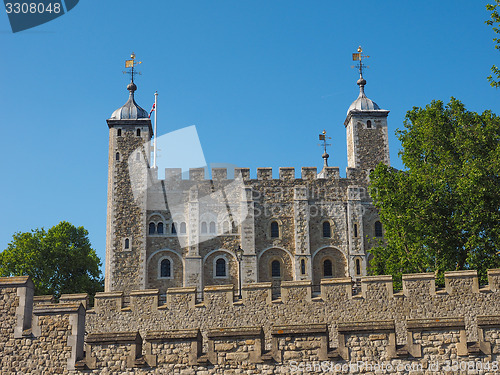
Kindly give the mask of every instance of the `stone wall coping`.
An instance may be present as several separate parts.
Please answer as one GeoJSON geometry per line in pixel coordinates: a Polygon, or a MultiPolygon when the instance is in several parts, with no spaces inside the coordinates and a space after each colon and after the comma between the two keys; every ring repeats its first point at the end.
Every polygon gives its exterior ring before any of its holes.
{"type": "Polygon", "coordinates": [[[322,284],[320,285],[330,285],[343,284],[347,284],[351,285],[352,283],[352,279],[349,277],[345,277],[347,278],[341,278],[325,279],[321,279],[320,283],[322,284]]]}
{"type": "Polygon", "coordinates": [[[308,287],[312,286],[312,281],[310,280],[296,280],[292,281],[282,281],[281,283],[281,287],[283,288],[302,287],[308,287]]]}
{"type": "Polygon", "coordinates": [[[166,293],[169,294],[173,294],[192,293],[196,293],[196,287],[180,287],[176,288],[168,288],[166,293]]]}
{"type": "Polygon", "coordinates": [[[264,289],[268,289],[272,288],[272,283],[270,282],[263,282],[259,283],[255,283],[243,284],[242,289],[245,290],[264,289]]]}
{"type": "Polygon", "coordinates": [[[62,314],[66,314],[77,313],[81,309],[85,309],[81,303],[76,303],[54,304],[50,304],[41,304],[34,306],[33,311],[33,315],[47,315],[62,314]]]}
{"type": "Polygon", "coordinates": [[[228,291],[232,291],[234,290],[234,286],[232,284],[228,284],[226,285],[219,285],[205,286],[204,289],[205,292],[211,292],[228,291]]]}
{"type": "Polygon", "coordinates": [[[500,268],[496,269],[488,269],[487,271],[488,277],[489,275],[496,276],[500,276],[500,268]]]}
{"type": "Polygon", "coordinates": [[[199,329],[185,329],[183,330],[157,331],[149,331],[146,333],[145,340],[148,341],[163,341],[186,340],[197,340],[201,334],[199,329]]]}
{"type": "Polygon", "coordinates": [[[20,287],[27,286],[30,282],[32,286],[33,284],[31,278],[28,276],[15,276],[13,277],[0,277],[0,287],[20,287]]]}
{"type": "Polygon", "coordinates": [[[313,334],[319,334],[317,333],[327,334],[328,330],[327,324],[321,323],[317,323],[315,324],[291,325],[273,326],[271,332],[273,336],[282,335],[292,335],[313,334]]]}
{"type": "Polygon", "coordinates": [[[119,298],[123,297],[124,293],[121,291],[117,292],[99,292],[95,294],[95,297],[96,299],[101,298],[119,298]]]}
{"type": "Polygon", "coordinates": [[[34,303],[54,303],[55,299],[56,298],[52,295],[43,295],[39,296],[34,296],[33,299],[34,303]]]}
{"type": "Polygon", "coordinates": [[[477,322],[478,326],[491,326],[500,327],[500,315],[484,315],[482,316],[477,316],[477,322]]]}
{"type": "Polygon", "coordinates": [[[229,337],[254,337],[263,335],[263,331],[262,327],[233,327],[229,328],[222,328],[212,329],[208,330],[207,335],[208,339],[213,339],[229,337]]]}
{"type": "Polygon", "coordinates": [[[392,283],[393,279],[392,280],[392,275],[378,275],[376,276],[365,276],[361,278],[361,282],[364,283],[368,283],[385,282],[387,283],[388,282],[392,283]]]}
{"type": "Polygon", "coordinates": [[[136,343],[142,343],[142,339],[138,331],[133,332],[115,332],[93,333],[87,335],[86,341],[87,343],[100,344],[113,344],[136,343]]]}
{"type": "Polygon", "coordinates": [[[86,293],[79,293],[77,294],[62,294],[59,299],[60,300],[69,300],[84,299],[88,298],[88,294],[86,293]]]}
{"type": "Polygon", "coordinates": [[[429,273],[422,273],[408,274],[404,274],[402,275],[402,279],[403,281],[408,280],[435,280],[435,274],[431,272],[429,273]]]}
{"type": "Polygon", "coordinates": [[[445,278],[456,278],[473,277],[477,277],[477,271],[475,270],[463,270],[461,271],[448,271],[444,273],[445,278]]]}
{"type": "Polygon", "coordinates": [[[365,332],[368,331],[374,332],[385,331],[395,332],[395,324],[394,320],[380,320],[378,321],[366,321],[344,322],[338,322],[337,327],[339,333],[365,332]]]}
{"type": "Polygon", "coordinates": [[[431,330],[439,330],[447,328],[465,329],[465,323],[463,317],[447,317],[443,318],[436,318],[414,319],[407,319],[407,329],[410,331],[417,331],[424,330],[422,331],[431,330]]]}
{"type": "Polygon", "coordinates": [[[157,296],[159,293],[159,289],[146,289],[144,290],[135,290],[130,292],[130,296],[157,296]]]}

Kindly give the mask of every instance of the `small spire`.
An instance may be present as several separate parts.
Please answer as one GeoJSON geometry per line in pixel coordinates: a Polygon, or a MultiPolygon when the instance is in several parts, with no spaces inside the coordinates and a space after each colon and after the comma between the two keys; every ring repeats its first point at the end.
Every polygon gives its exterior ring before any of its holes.
{"type": "Polygon", "coordinates": [[[361,46],[359,46],[357,50],[357,53],[353,53],[352,56],[353,61],[358,61],[358,65],[352,66],[358,68],[360,76],[360,77],[357,82],[357,83],[360,88],[360,92],[359,96],[361,97],[365,96],[364,89],[365,84],[366,86],[366,81],[363,76],[363,69],[365,68],[369,68],[368,66],[364,65],[362,60],[366,58],[369,58],[370,56],[365,55],[362,53],[363,51],[361,46]]]}
{"type": "Polygon", "coordinates": [[[329,155],[327,152],[327,146],[331,146],[331,144],[327,143],[327,140],[332,138],[326,135],[326,130],[322,130],[324,131],[320,134],[319,135],[319,140],[324,142],[322,143],[324,144],[318,144],[324,148],[324,152],[322,156],[322,157],[324,160],[324,164],[323,168],[328,167],[328,161],[329,155]]]}

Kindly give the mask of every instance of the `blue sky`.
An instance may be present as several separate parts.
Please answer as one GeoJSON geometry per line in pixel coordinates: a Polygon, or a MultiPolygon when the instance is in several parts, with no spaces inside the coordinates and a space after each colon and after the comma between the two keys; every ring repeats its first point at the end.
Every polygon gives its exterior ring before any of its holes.
{"type": "Polygon", "coordinates": [[[489,17],[483,1],[337,1],[273,0],[135,1],[127,0],[81,1],[73,10],[58,19],[30,30],[12,34],[6,13],[0,16],[2,136],[0,140],[0,166],[2,173],[0,188],[0,249],[5,249],[14,232],[40,227],[49,228],[63,219],[88,229],[93,246],[103,261],[105,253],[108,129],[105,120],[126,101],[128,77],[122,74],[124,61],[133,50],[141,62],[136,99],[148,112],[153,102],[155,89],[159,91],[159,135],[195,124],[208,163],[231,163],[251,169],[251,175],[255,177],[257,167],[273,167],[276,178],[280,166],[287,167],[322,166],[317,137],[324,128],[331,135],[330,165],[339,167],[345,177],[346,153],[344,119],[349,105],[358,96],[357,73],[352,67],[351,55],[360,44],[369,55],[366,94],[382,108],[389,110],[389,128],[392,166],[402,168],[397,156],[400,145],[393,132],[402,127],[405,113],[414,106],[424,106],[434,99],[446,101],[453,96],[463,101],[469,110],[499,112],[499,92],[489,86],[486,77],[492,64],[497,63],[499,55],[492,45],[493,31],[483,22],[489,17]]]}

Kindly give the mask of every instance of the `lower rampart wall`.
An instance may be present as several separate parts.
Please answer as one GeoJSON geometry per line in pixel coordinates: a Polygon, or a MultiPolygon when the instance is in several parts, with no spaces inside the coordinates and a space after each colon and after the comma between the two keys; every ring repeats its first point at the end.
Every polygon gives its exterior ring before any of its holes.
{"type": "Polygon", "coordinates": [[[445,276],[446,288],[436,291],[433,274],[404,275],[402,292],[394,293],[391,276],[366,277],[362,281],[360,293],[353,295],[351,279],[322,280],[320,293],[313,293],[311,283],[306,281],[281,283],[281,297],[273,299],[271,284],[250,284],[243,287],[241,300],[236,297],[232,286],[205,287],[202,301],[194,288],[179,288],[168,290],[165,298],[155,290],[137,291],[125,296],[121,293],[101,293],[96,296],[94,308],[85,311],[88,304],[86,295],[64,295],[56,305],[50,297],[33,297],[33,284],[28,277],[0,278],[0,361],[2,374],[94,373],[99,374],[287,374],[298,373],[435,374],[452,373],[499,374],[498,364],[500,349],[500,270],[489,270],[489,286],[479,288],[476,271],[449,272],[445,276]]]}

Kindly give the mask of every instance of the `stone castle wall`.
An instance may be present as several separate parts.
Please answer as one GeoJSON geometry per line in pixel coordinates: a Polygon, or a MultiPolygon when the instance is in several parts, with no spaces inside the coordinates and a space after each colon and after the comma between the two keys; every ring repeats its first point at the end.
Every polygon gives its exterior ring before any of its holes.
{"type": "MultiPolygon", "coordinates": [[[[320,293],[313,293],[310,281],[282,282],[280,298],[273,298],[270,282],[244,285],[242,299],[237,299],[232,284],[205,287],[202,300],[193,287],[169,289],[165,296],[154,290],[134,291],[127,295],[119,292],[97,294],[94,307],[88,310],[87,295],[63,295],[57,305],[48,297],[33,297],[33,284],[28,277],[0,278],[0,360],[3,374],[83,373],[172,374],[272,374],[309,373],[356,373],[442,374],[447,372],[446,365],[468,366],[462,373],[497,374],[500,349],[500,270],[489,270],[489,285],[480,288],[475,271],[448,272],[445,276],[446,288],[436,291],[433,274],[404,275],[403,290],[395,293],[390,276],[363,277],[360,294],[353,295],[350,278],[322,280],[320,293]],[[471,371],[480,367],[490,370],[471,371]],[[347,370],[357,365],[357,370],[347,370]]],[[[451,368],[449,373],[459,373],[451,368]]]]}

